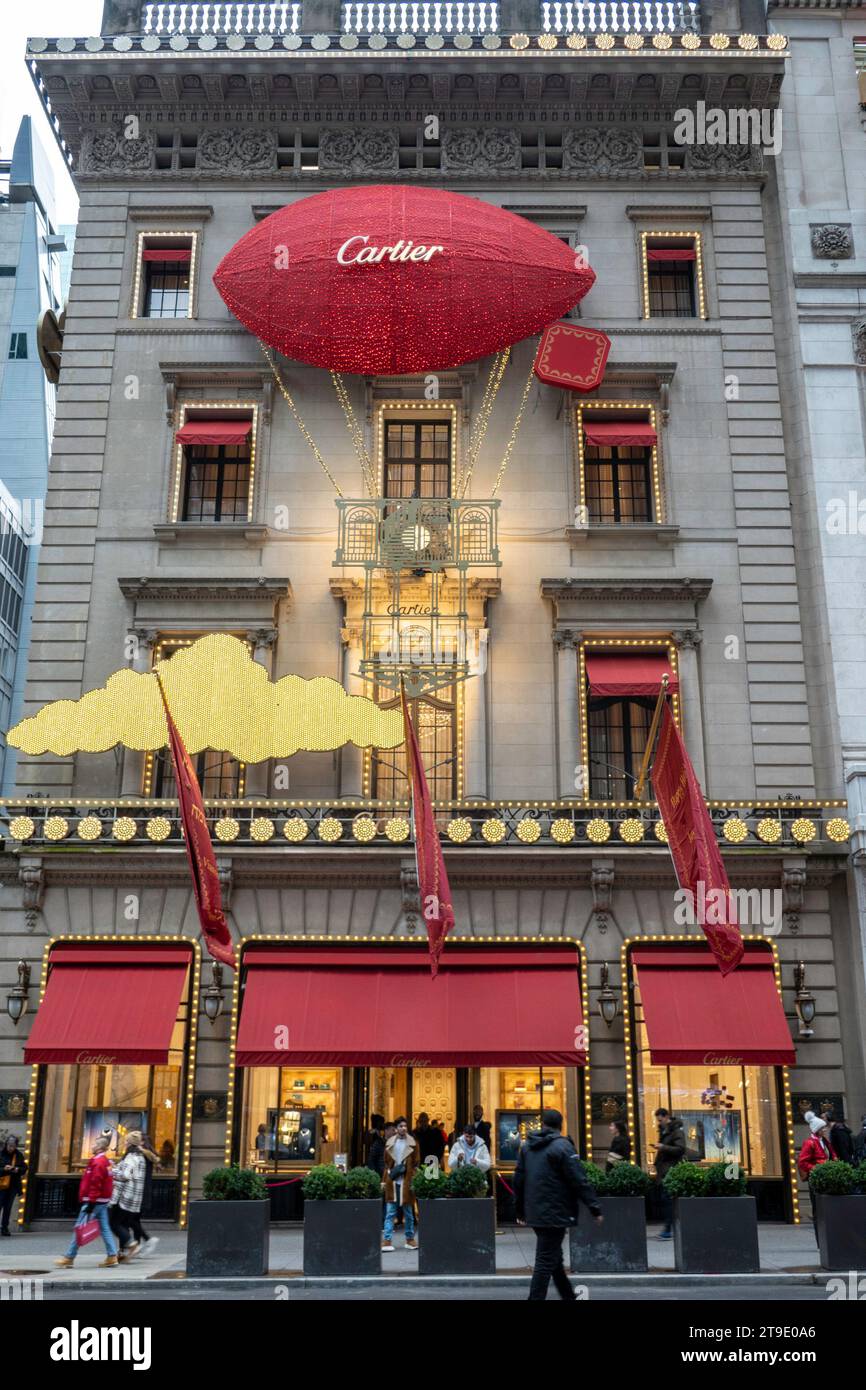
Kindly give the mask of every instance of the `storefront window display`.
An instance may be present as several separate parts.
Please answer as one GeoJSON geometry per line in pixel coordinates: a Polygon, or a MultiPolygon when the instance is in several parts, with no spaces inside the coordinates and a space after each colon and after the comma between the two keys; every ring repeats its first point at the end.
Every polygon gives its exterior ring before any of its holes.
{"type": "Polygon", "coordinates": [[[486,1117],[492,1124],[491,1135],[494,1163],[505,1166],[516,1163],[520,1145],[528,1136],[530,1130],[540,1127],[542,1109],[558,1109],[564,1116],[563,1132],[569,1133],[569,1113],[565,1068],[516,1069],[512,1068],[482,1068],[480,1072],[480,1101],[486,1117]]]}
{"type": "Polygon", "coordinates": [[[344,1083],[342,1068],[322,1069],[295,1066],[287,1068],[262,1067],[245,1069],[243,1082],[241,1162],[264,1171],[279,1171],[281,1167],[332,1161],[340,1146],[344,1083]]]}

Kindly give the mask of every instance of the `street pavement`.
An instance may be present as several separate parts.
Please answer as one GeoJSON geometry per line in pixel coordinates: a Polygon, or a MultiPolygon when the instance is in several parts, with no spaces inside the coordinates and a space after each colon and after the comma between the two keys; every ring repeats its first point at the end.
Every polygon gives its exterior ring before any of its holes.
{"type": "MultiPolygon", "coordinates": [[[[159,1236],[158,1251],[107,1270],[99,1267],[105,1253],[100,1240],[81,1251],[72,1269],[56,1269],[52,1260],[66,1249],[71,1226],[67,1224],[20,1233],[0,1242],[0,1281],[39,1279],[44,1300],[113,1300],[122,1297],[151,1300],[359,1300],[525,1300],[535,1247],[534,1233],[523,1228],[506,1228],[497,1235],[497,1276],[484,1279],[417,1280],[418,1253],[406,1250],[398,1232],[395,1253],[382,1253],[382,1280],[305,1280],[302,1275],[302,1228],[272,1228],[270,1238],[270,1271],[268,1279],[186,1280],[185,1273],[186,1234],[172,1227],[151,1226],[151,1233],[159,1236]]],[[[594,1300],[774,1300],[797,1301],[826,1300],[828,1274],[820,1269],[811,1222],[800,1225],[768,1224],[760,1226],[761,1275],[684,1277],[675,1273],[673,1242],[658,1239],[659,1227],[651,1227],[647,1238],[650,1268],[648,1275],[588,1276],[574,1273],[574,1282],[585,1287],[585,1297],[594,1300]]]]}

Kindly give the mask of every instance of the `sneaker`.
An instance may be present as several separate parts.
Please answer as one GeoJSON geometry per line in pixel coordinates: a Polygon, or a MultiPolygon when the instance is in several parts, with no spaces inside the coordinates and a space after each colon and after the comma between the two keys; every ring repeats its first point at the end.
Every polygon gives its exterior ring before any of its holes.
{"type": "Polygon", "coordinates": [[[382,1251],[391,1252],[395,1251],[395,1247],[391,1241],[387,1241],[383,1240],[381,1247],[382,1251]]]}
{"type": "Polygon", "coordinates": [[[119,1261],[117,1255],[111,1255],[106,1257],[106,1259],[102,1261],[98,1267],[114,1267],[118,1265],[119,1261]]]}
{"type": "Polygon", "coordinates": [[[140,1254],[145,1255],[152,1255],[155,1251],[159,1243],[159,1238],[155,1237],[150,1237],[143,1243],[140,1254]]]}
{"type": "Polygon", "coordinates": [[[141,1248],[140,1242],[134,1241],[124,1248],[123,1256],[128,1260],[134,1258],[141,1248]]]}
{"type": "Polygon", "coordinates": [[[62,1256],[54,1260],[54,1265],[60,1267],[71,1268],[74,1264],[74,1259],[66,1256],[62,1256]]]}
{"type": "Polygon", "coordinates": [[[663,1240],[668,1240],[672,1239],[672,1231],[663,1231],[659,1233],[659,1238],[663,1240]]]}
{"type": "Polygon", "coordinates": [[[413,1238],[407,1238],[405,1244],[406,1248],[414,1250],[418,1248],[417,1241],[413,1238]]]}

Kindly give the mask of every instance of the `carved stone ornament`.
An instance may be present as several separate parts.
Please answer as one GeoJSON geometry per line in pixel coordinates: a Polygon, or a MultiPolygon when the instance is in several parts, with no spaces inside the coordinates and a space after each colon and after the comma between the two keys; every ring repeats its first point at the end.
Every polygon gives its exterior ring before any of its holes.
{"type": "Polygon", "coordinates": [[[411,862],[401,866],[400,874],[401,896],[401,905],[404,916],[407,933],[413,933],[417,930],[421,913],[421,908],[416,867],[411,862]]]}
{"type": "Polygon", "coordinates": [[[866,318],[852,323],[852,331],[855,362],[859,365],[866,365],[866,318]]]}
{"type": "Polygon", "coordinates": [[[154,137],[152,132],[145,132],[136,139],[126,139],[122,129],[118,128],[87,132],[82,141],[80,164],[81,172],[109,174],[113,173],[148,172],[154,167],[154,137]]]}
{"type": "Polygon", "coordinates": [[[689,167],[694,171],[726,173],[760,168],[762,163],[761,147],[747,144],[727,144],[721,145],[697,144],[690,148],[688,157],[689,167]]]}
{"type": "Polygon", "coordinates": [[[19,863],[18,879],[22,889],[22,906],[24,910],[26,928],[29,933],[35,931],[38,923],[38,916],[43,906],[45,886],[44,869],[41,858],[33,857],[22,857],[19,863]]]}
{"type": "Polygon", "coordinates": [[[521,171],[521,146],[519,130],[500,126],[487,128],[451,128],[443,130],[441,164],[443,171],[455,173],[470,173],[482,175],[492,172],[521,171]]]}
{"type": "Polygon", "coordinates": [[[593,911],[599,931],[603,933],[607,930],[611,909],[615,875],[614,862],[610,860],[593,859],[591,870],[591,884],[593,899],[593,911]]]}
{"type": "Polygon", "coordinates": [[[620,128],[599,129],[589,127],[570,130],[565,133],[562,146],[563,170],[573,174],[595,176],[641,171],[643,167],[643,152],[641,131],[620,128]]]}
{"type": "Polygon", "coordinates": [[[817,259],[839,260],[853,258],[854,248],[851,224],[830,224],[811,225],[811,245],[813,257],[817,259]]]}
{"type": "Polygon", "coordinates": [[[399,171],[399,142],[397,132],[392,130],[370,130],[362,128],[345,129],[326,129],[321,131],[319,145],[319,169],[329,173],[359,175],[377,173],[393,173],[399,171]]]}
{"type": "Polygon", "coordinates": [[[784,866],[782,873],[782,903],[785,929],[793,934],[798,934],[800,926],[800,915],[804,908],[806,881],[806,868],[798,866],[784,866]]]}
{"type": "Polygon", "coordinates": [[[276,131],[240,128],[204,131],[198,141],[197,166],[199,170],[227,173],[245,174],[253,172],[277,172],[277,136],[276,131]]]}

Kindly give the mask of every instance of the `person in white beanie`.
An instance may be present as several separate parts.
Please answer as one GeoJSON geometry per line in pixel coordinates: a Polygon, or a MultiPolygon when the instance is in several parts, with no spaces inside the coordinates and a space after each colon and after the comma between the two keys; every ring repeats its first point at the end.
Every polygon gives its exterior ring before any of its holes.
{"type": "Polygon", "coordinates": [[[808,1183],[813,1222],[815,1226],[817,1242],[816,1212],[815,1198],[809,1179],[811,1173],[816,1166],[838,1158],[830,1140],[830,1130],[824,1118],[810,1111],[805,1114],[810,1130],[810,1135],[804,1142],[798,1158],[798,1166],[801,1178],[808,1183]]]}

